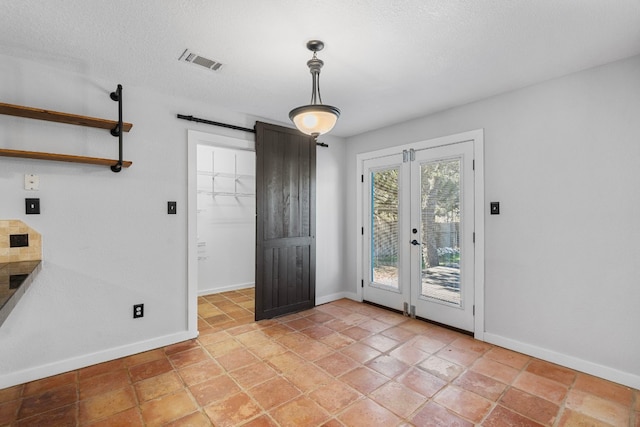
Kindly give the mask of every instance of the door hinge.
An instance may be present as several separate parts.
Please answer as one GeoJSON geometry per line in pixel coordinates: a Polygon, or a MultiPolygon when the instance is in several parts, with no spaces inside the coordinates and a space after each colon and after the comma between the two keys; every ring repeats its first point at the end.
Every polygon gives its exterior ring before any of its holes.
{"type": "Polygon", "coordinates": [[[475,170],[475,160],[476,159],[472,160],[472,169],[475,170]]]}
{"type": "Polygon", "coordinates": [[[474,317],[475,315],[475,305],[473,305],[473,311],[472,309],[473,312],[474,317]]]}
{"type": "Polygon", "coordinates": [[[364,235],[364,227],[361,227],[361,235],[364,235]]]}
{"type": "Polygon", "coordinates": [[[475,243],[475,231],[474,233],[473,231],[472,236],[473,243],[475,243]]]}
{"type": "Polygon", "coordinates": [[[403,159],[403,163],[408,162],[409,160],[409,154],[408,150],[404,150],[402,151],[403,159]]]}
{"type": "Polygon", "coordinates": [[[364,180],[364,175],[361,175],[361,181],[363,184],[364,180]]]}
{"type": "Polygon", "coordinates": [[[415,161],[415,151],[414,149],[410,149],[409,151],[410,155],[410,161],[415,161]]]}
{"type": "Polygon", "coordinates": [[[364,288],[364,280],[361,280],[361,288],[364,288]]]}

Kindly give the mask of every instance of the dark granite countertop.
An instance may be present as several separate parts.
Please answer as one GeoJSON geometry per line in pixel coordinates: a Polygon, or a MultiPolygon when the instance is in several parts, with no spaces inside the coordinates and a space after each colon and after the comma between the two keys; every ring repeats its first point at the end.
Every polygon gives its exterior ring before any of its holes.
{"type": "Polygon", "coordinates": [[[4,322],[9,315],[33,280],[34,273],[38,271],[42,261],[26,261],[20,262],[0,263],[0,325],[4,322]]]}

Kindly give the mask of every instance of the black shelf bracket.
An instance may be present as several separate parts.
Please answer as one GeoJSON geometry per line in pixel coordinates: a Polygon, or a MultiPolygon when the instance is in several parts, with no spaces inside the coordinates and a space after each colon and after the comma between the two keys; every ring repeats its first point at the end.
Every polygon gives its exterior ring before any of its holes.
{"type": "Polygon", "coordinates": [[[116,173],[122,171],[123,159],[123,130],[122,97],[122,85],[118,84],[116,91],[110,93],[110,98],[114,101],[118,102],[118,124],[110,131],[112,135],[119,138],[119,154],[118,161],[115,165],[111,166],[111,170],[116,173]]]}

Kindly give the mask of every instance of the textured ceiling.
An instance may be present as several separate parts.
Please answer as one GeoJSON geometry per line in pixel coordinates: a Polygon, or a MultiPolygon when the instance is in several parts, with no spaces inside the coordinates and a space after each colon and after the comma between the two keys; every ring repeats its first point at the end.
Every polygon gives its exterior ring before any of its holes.
{"type": "Polygon", "coordinates": [[[289,109],[309,102],[312,82],[305,62],[312,56],[305,46],[307,40],[317,38],[325,41],[326,48],[318,55],[325,63],[321,76],[323,102],[339,107],[343,113],[333,133],[340,136],[350,136],[640,53],[640,0],[271,0],[22,0],[18,1],[0,0],[0,52],[46,61],[56,66],[71,67],[117,82],[155,88],[164,93],[206,101],[212,105],[287,123],[289,109]],[[186,47],[225,65],[217,74],[177,60],[186,47]]]}

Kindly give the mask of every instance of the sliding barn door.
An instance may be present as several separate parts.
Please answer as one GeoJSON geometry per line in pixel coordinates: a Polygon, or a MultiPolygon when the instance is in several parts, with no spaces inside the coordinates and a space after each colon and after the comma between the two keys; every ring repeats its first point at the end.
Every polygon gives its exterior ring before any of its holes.
{"type": "Polygon", "coordinates": [[[255,308],[256,320],[270,318],[314,307],[315,303],[315,184],[316,146],[313,139],[293,129],[256,122],[256,230],[256,291],[255,308]]]}

